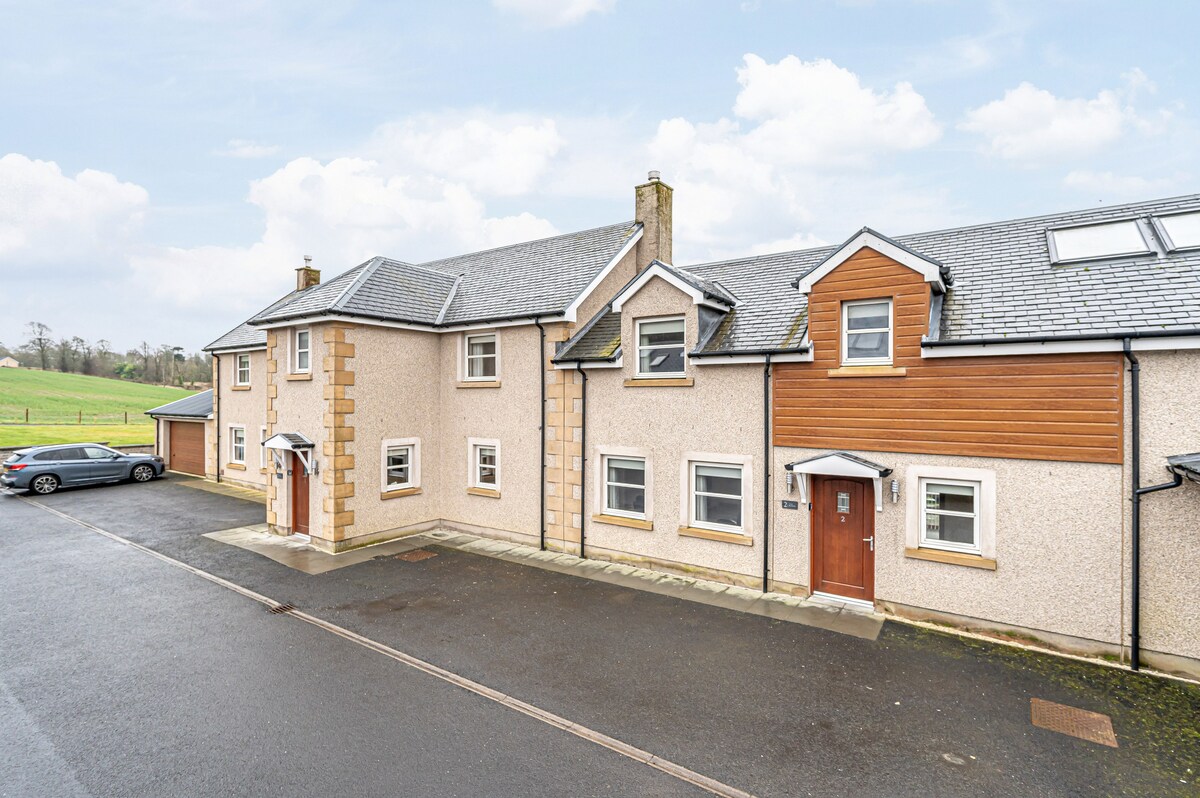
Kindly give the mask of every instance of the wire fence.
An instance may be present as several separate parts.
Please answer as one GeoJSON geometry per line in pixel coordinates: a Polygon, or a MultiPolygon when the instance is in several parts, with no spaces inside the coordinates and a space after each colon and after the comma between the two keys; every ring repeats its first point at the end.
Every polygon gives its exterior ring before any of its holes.
{"type": "Polygon", "coordinates": [[[139,411],[129,411],[102,413],[90,413],[84,410],[70,411],[47,411],[29,408],[15,412],[10,408],[0,409],[0,425],[118,425],[151,424],[153,420],[139,411]]]}

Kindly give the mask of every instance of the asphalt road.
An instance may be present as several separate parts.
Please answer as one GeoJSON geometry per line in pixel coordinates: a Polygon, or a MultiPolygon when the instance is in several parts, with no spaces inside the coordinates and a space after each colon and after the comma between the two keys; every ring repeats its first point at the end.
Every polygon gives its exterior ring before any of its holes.
{"type": "MultiPolygon", "coordinates": [[[[261,520],[261,505],[199,491],[174,481],[63,492],[43,503],[151,548],[756,795],[953,796],[1198,795],[1200,689],[890,624],[873,642],[446,550],[420,563],[381,558],[313,577],[200,535],[261,520]],[[1113,749],[1033,727],[1028,719],[1031,696],[1112,715],[1121,748],[1113,749]]],[[[0,500],[0,795],[705,795],[693,786],[287,616],[270,615],[260,604],[7,496],[0,500]]]]}

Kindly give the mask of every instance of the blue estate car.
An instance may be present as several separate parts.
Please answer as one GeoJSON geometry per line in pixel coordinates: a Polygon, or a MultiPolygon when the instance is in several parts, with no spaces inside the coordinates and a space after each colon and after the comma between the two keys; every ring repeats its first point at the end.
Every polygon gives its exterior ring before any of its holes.
{"type": "Polygon", "coordinates": [[[60,486],[71,486],[128,480],[146,482],[162,475],[166,467],[162,457],[146,454],[126,454],[98,444],[71,444],[38,446],[17,450],[0,465],[0,486],[27,490],[44,495],[55,492],[60,486]]]}

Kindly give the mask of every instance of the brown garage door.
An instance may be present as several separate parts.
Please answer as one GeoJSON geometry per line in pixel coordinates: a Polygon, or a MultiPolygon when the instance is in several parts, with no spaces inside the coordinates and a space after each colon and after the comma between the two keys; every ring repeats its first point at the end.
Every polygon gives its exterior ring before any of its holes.
{"type": "Polygon", "coordinates": [[[169,451],[168,466],[171,470],[204,476],[204,423],[171,421],[169,431],[169,451]]]}

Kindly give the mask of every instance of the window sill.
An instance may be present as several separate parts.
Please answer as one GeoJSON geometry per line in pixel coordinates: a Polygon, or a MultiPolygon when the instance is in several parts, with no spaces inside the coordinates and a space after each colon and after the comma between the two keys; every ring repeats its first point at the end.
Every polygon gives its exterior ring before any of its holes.
{"type": "Polygon", "coordinates": [[[661,378],[640,377],[636,378],[624,380],[624,387],[691,387],[694,383],[693,378],[661,378]]]}
{"type": "Polygon", "coordinates": [[[680,527],[677,533],[681,536],[697,538],[737,544],[747,546],[753,546],[753,538],[742,534],[691,527],[680,527]]]}
{"type": "Polygon", "coordinates": [[[604,514],[597,514],[592,516],[592,520],[599,523],[638,529],[649,531],[653,531],[653,522],[648,520],[629,518],[604,514]]]}
{"type": "Polygon", "coordinates": [[[235,391],[247,391],[251,390],[252,385],[246,384],[235,384],[230,387],[230,390],[235,391]]]}
{"type": "Polygon", "coordinates": [[[245,471],[247,467],[243,464],[232,462],[228,462],[225,467],[228,470],[245,471]]]}
{"type": "Polygon", "coordinates": [[[309,373],[295,373],[286,375],[286,380],[291,381],[312,381],[312,375],[310,371],[309,373]]]}
{"type": "Polygon", "coordinates": [[[470,495],[479,496],[498,499],[502,496],[499,490],[474,487],[469,487],[466,492],[470,495]]]}
{"type": "Polygon", "coordinates": [[[980,556],[925,548],[905,548],[905,556],[909,558],[996,571],[997,565],[996,560],[984,558],[980,556]]]}
{"type": "Polygon", "coordinates": [[[397,489],[380,493],[380,500],[386,500],[421,494],[423,490],[419,487],[409,487],[407,488],[397,489]]]}
{"type": "Polygon", "coordinates": [[[900,368],[884,365],[863,365],[861,366],[845,366],[827,371],[827,376],[833,378],[856,377],[901,377],[906,375],[906,368],[900,368]]]}
{"type": "Polygon", "coordinates": [[[485,388],[501,388],[501,382],[497,380],[494,381],[459,381],[456,387],[462,389],[485,388]]]}

